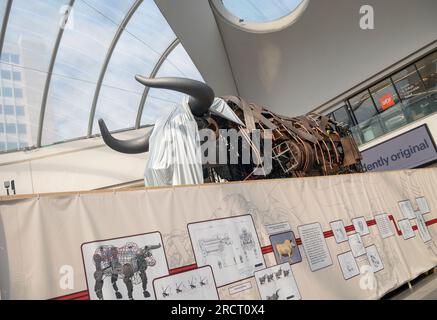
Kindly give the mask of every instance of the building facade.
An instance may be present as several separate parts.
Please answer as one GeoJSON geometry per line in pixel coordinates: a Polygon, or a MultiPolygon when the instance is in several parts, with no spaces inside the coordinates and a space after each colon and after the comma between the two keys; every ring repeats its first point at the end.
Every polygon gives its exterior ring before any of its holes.
{"type": "Polygon", "coordinates": [[[9,151],[28,148],[31,144],[32,138],[32,133],[29,124],[30,122],[25,89],[25,74],[20,66],[22,57],[19,52],[9,51],[4,51],[1,56],[1,65],[0,86],[1,90],[0,105],[0,152],[9,151]]]}

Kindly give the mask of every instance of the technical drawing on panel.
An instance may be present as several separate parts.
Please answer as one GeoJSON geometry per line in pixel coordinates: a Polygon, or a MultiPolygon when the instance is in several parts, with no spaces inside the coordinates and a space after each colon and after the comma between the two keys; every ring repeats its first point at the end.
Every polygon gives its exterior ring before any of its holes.
{"type": "Polygon", "coordinates": [[[210,265],[212,267],[218,286],[227,284],[252,276],[254,272],[265,267],[265,264],[260,245],[251,216],[246,216],[234,217],[226,219],[216,220],[191,224],[188,227],[196,259],[198,266],[210,265]]]}

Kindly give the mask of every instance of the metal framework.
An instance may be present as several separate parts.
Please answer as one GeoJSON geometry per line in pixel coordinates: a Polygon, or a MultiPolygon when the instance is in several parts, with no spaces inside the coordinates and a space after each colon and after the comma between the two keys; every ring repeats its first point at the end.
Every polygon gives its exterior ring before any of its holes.
{"type": "MultiPolygon", "coordinates": [[[[43,93],[40,111],[40,115],[38,128],[38,132],[36,146],[37,148],[41,147],[42,135],[44,121],[47,102],[48,97],[48,93],[50,88],[51,79],[59,48],[65,29],[65,25],[61,25],[59,29],[55,44],[53,50],[50,61],[47,75],[43,93]]],[[[67,10],[70,10],[74,6],[75,0],[70,0],[69,5],[67,10]]],[[[71,11],[66,11],[65,13],[67,21],[71,11]]]]}
{"type": "Polygon", "coordinates": [[[132,17],[139,7],[142,4],[143,0],[136,0],[124,18],[118,29],[110,46],[106,55],[98,80],[91,108],[88,126],[87,137],[91,137],[92,135],[93,126],[95,114],[99,97],[104,78],[111,58],[118,42],[125,29],[132,17]]]}
{"type": "Polygon", "coordinates": [[[3,19],[3,21],[0,32],[0,57],[2,52],[5,37],[7,26],[12,5],[13,0],[8,0],[7,4],[6,5],[5,13],[3,19]]]}
{"type": "MultiPolygon", "coordinates": [[[[101,68],[95,90],[90,112],[86,138],[93,137],[93,125],[100,94],[106,72],[115,49],[122,35],[133,16],[144,1],[145,0],[135,0],[120,24],[112,40],[107,52],[101,68]]],[[[42,146],[42,140],[44,123],[50,88],[53,72],[64,33],[65,26],[60,26],[57,35],[55,43],[51,54],[44,86],[41,103],[41,107],[39,111],[39,119],[36,143],[34,147],[39,148],[42,146]]],[[[180,40],[177,38],[170,43],[170,44],[162,54],[148,77],[155,78],[164,63],[169,56],[180,44],[180,40]]],[[[8,26],[9,18],[12,8],[13,0],[7,0],[5,11],[1,25],[0,34],[0,57],[2,52],[8,26]]],[[[141,128],[141,122],[144,109],[150,90],[149,88],[145,88],[138,108],[137,116],[135,120],[135,129],[141,128]]],[[[66,20],[77,0],[70,0],[68,6],[68,11],[66,13],[66,20]]]]}

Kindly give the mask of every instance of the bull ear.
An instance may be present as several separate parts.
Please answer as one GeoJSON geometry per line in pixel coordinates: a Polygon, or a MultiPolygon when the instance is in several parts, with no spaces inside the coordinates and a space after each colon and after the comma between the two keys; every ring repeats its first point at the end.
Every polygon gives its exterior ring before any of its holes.
{"type": "Polygon", "coordinates": [[[206,84],[202,82],[190,79],[173,77],[165,78],[147,78],[137,75],[136,80],[142,84],[149,87],[154,88],[166,89],[184,93],[190,96],[189,105],[192,113],[197,117],[201,117],[207,113],[213,102],[215,97],[214,91],[206,84]]]}
{"type": "Polygon", "coordinates": [[[144,153],[149,151],[149,140],[153,130],[150,130],[145,136],[129,140],[120,140],[113,137],[110,133],[103,119],[98,120],[99,125],[101,134],[104,141],[110,148],[114,150],[122,153],[131,154],[135,154],[144,153]]]}

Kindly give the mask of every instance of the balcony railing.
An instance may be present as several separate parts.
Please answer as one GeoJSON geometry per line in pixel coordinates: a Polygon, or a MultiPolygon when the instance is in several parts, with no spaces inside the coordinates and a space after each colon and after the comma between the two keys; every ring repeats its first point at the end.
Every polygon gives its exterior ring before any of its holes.
{"type": "Polygon", "coordinates": [[[399,103],[384,112],[373,117],[366,121],[359,124],[351,129],[353,135],[358,145],[362,145],[393,131],[427,116],[437,111],[437,93],[425,97],[421,96],[420,99],[414,100],[414,99],[407,105],[404,103],[399,103]]]}

